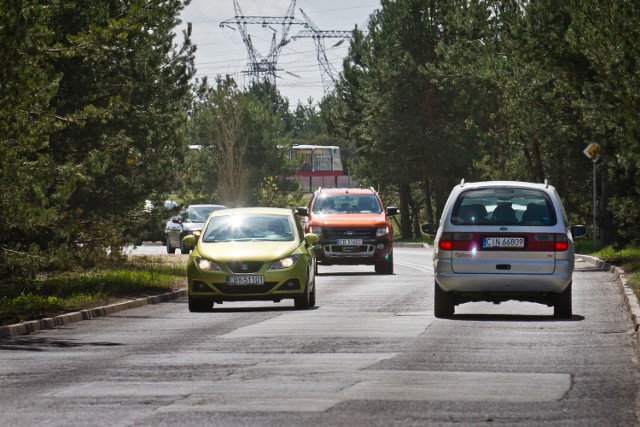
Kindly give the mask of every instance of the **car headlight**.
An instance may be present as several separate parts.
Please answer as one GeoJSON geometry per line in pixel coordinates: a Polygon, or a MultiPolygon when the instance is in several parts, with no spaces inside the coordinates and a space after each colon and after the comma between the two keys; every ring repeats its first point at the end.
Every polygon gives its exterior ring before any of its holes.
{"type": "Polygon", "coordinates": [[[378,227],[376,231],[376,236],[379,237],[385,236],[389,231],[389,227],[378,227]]]}
{"type": "Polygon", "coordinates": [[[199,257],[195,257],[195,262],[199,269],[203,270],[216,271],[221,271],[221,268],[214,262],[210,260],[203,258],[199,257]]]}
{"type": "Polygon", "coordinates": [[[310,229],[310,233],[317,234],[315,235],[321,236],[322,234],[322,228],[317,226],[311,226],[310,229]]]}
{"type": "Polygon", "coordinates": [[[291,256],[283,258],[272,263],[270,267],[269,266],[269,270],[276,270],[288,268],[292,267],[298,259],[298,255],[291,255],[291,256]]]}

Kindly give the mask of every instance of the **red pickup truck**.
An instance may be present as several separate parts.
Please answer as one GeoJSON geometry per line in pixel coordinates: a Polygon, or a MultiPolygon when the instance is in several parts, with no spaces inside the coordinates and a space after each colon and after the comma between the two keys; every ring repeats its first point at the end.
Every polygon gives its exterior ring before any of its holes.
{"type": "Polygon", "coordinates": [[[340,189],[320,189],[314,192],[308,207],[300,207],[296,209],[297,214],[306,217],[305,232],[317,234],[320,239],[315,248],[316,260],[320,265],[345,264],[357,264],[374,265],[377,274],[393,274],[393,228],[389,218],[399,213],[398,207],[389,207],[385,209],[379,195],[373,188],[367,189],[352,188],[340,189]]]}

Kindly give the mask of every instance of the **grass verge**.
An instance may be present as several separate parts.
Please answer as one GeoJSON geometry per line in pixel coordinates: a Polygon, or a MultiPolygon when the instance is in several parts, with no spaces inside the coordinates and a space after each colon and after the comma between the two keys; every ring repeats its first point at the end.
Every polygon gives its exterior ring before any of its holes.
{"type": "Polygon", "coordinates": [[[616,249],[611,246],[591,252],[590,255],[594,256],[608,263],[621,267],[625,272],[627,276],[628,284],[633,290],[637,298],[640,300],[640,248],[630,247],[620,249],[616,249]]]}
{"type": "Polygon", "coordinates": [[[160,294],[186,287],[186,258],[173,256],[131,256],[125,263],[114,267],[100,268],[79,272],[70,272],[42,275],[30,284],[0,283],[0,325],[7,325],[24,321],[40,319],[75,311],[97,307],[141,297],[160,294]]]}

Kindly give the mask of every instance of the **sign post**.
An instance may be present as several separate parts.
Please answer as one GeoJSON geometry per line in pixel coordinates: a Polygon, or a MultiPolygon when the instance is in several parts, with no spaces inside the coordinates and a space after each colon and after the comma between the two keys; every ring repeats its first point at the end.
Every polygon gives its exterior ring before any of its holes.
{"type": "Polygon", "coordinates": [[[596,184],[596,164],[600,156],[600,145],[596,143],[592,143],[587,146],[583,152],[586,156],[592,160],[593,168],[593,230],[593,244],[595,250],[596,244],[597,235],[596,220],[597,207],[596,184]]]}

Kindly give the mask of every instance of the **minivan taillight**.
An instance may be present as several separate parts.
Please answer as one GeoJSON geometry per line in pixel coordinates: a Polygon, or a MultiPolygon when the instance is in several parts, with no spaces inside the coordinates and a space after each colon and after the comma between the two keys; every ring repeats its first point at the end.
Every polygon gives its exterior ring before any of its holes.
{"type": "Polygon", "coordinates": [[[556,252],[560,252],[565,251],[569,249],[569,242],[567,236],[563,234],[556,234],[555,237],[555,250],[556,252]]]}
{"type": "MultiPolygon", "coordinates": [[[[509,248],[501,250],[518,251],[536,251],[559,252],[567,251],[570,243],[566,235],[559,233],[526,233],[522,234],[514,233],[507,234],[495,233],[458,233],[443,233],[438,244],[440,249],[450,251],[454,250],[461,251],[474,251],[481,250],[483,237],[507,236],[520,237],[524,237],[526,243],[524,248],[509,248]]],[[[487,250],[497,250],[495,249],[484,249],[487,250]]]]}
{"type": "Polygon", "coordinates": [[[473,240],[474,236],[473,233],[443,233],[439,241],[439,248],[442,250],[461,250],[466,251],[474,249],[475,245],[473,240]]]}

